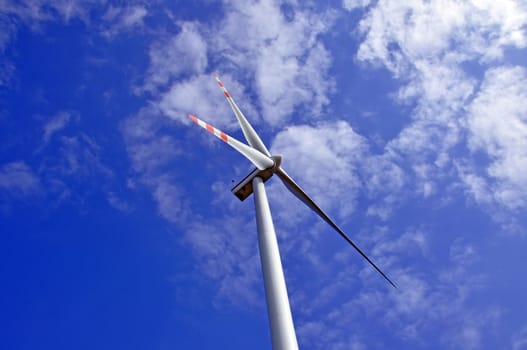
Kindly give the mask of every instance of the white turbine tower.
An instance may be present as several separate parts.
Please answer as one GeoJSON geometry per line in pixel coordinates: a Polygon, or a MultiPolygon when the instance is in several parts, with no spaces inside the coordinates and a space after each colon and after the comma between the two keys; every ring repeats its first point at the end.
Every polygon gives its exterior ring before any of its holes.
{"type": "Polygon", "coordinates": [[[297,341],[286,288],[276,236],[264,184],[273,174],[277,175],[287,188],[291,192],[324,220],[335,230],[372,266],[396,289],[395,285],[381,270],[329,217],[300,187],[284,170],[281,166],[281,156],[276,155],[272,156],[258,135],[240,110],[219,78],[217,74],[213,74],[234,112],[246,139],[249,145],[244,144],[196,117],[192,115],[188,115],[194,122],[228,144],[248,159],[256,168],[231,190],[241,201],[245,200],[253,191],[256,213],[259,248],[264,281],[269,322],[271,331],[272,344],[273,350],[298,349],[297,341]]]}

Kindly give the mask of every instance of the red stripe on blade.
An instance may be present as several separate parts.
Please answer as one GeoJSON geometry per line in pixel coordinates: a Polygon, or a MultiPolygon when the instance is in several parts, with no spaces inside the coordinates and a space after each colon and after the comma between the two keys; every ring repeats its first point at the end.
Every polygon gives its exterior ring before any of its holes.
{"type": "Polygon", "coordinates": [[[224,86],[222,82],[218,80],[218,85],[223,88],[224,86]]]}
{"type": "Polygon", "coordinates": [[[193,115],[189,114],[189,118],[191,119],[196,123],[198,123],[198,118],[193,115]]]}
{"type": "Polygon", "coordinates": [[[214,127],[210,126],[212,125],[206,124],[206,128],[210,133],[214,134],[214,127]]]}
{"type": "Polygon", "coordinates": [[[221,139],[225,142],[228,142],[228,136],[223,132],[222,131],[220,135],[221,139]]]}
{"type": "Polygon", "coordinates": [[[228,98],[230,98],[230,94],[226,91],[224,91],[224,95],[228,98]]]}

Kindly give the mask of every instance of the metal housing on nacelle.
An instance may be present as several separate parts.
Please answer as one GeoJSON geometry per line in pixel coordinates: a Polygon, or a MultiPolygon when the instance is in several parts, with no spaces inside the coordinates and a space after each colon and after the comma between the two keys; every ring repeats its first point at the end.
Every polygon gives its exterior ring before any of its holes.
{"type": "Polygon", "coordinates": [[[241,201],[243,201],[249,196],[253,193],[253,187],[252,180],[256,177],[260,177],[265,183],[273,174],[273,168],[262,170],[262,171],[256,168],[250,173],[234,187],[230,191],[241,201]]]}
{"type": "Polygon", "coordinates": [[[249,196],[253,193],[253,182],[252,182],[255,177],[260,177],[264,183],[272,176],[281,163],[282,157],[277,155],[271,157],[274,161],[274,165],[270,168],[262,170],[256,168],[243,179],[236,185],[230,191],[241,201],[243,201],[249,196]]]}

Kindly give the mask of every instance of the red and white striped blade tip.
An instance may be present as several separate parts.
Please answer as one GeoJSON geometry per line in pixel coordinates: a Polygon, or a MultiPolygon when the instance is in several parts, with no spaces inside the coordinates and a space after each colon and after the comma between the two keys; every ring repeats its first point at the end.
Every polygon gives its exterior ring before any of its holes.
{"type": "Polygon", "coordinates": [[[255,165],[258,169],[263,170],[271,167],[274,165],[274,161],[269,157],[257,150],[239,141],[220,130],[194,116],[189,113],[189,118],[193,120],[197,124],[212,134],[228,144],[239,152],[243,155],[255,165]]]}
{"type": "Polygon", "coordinates": [[[199,121],[199,119],[195,116],[191,114],[189,114],[188,117],[196,123],[200,122],[199,121]]]}
{"type": "Polygon", "coordinates": [[[269,151],[254,129],[236,104],[224,84],[217,74],[213,74],[216,80],[218,85],[223,92],[227,100],[232,108],[245,137],[245,138],[250,145],[264,154],[270,157],[271,155],[269,151]]]}

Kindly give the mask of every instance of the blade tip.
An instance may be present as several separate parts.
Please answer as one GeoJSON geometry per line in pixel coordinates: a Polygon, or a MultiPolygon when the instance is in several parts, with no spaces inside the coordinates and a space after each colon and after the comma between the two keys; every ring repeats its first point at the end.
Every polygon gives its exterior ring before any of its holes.
{"type": "Polygon", "coordinates": [[[197,123],[198,122],[198,118],[191,114],[189,114],[188,117],[192,120],[197,123]]]}

